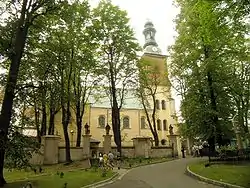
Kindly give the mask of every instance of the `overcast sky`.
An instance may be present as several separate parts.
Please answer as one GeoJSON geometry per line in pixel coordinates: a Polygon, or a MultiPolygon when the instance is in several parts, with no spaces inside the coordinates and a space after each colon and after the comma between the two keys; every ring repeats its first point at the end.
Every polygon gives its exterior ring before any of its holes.
{"type": "MultiPolygon", "coordinates": [[[[178,9],[173,5],[173,0],[112,0],[113,4],[118,5],[121,9],[126,10],[131,21],[131,25],[135,31],[136,37],[139,41],[142,46],[144,43],[144,36],[142,33],[145,23],[148,19],[152,21],[157,31],[156,35],[156,39],[159,46],[164,54],[166,54],[167,48],[169,45],[173,44],[174,40],[175,33],[173,20],[178,13],[178,9]]],[[[91,0],[93,4],[97,4],[100,0],[91,0]]]]}

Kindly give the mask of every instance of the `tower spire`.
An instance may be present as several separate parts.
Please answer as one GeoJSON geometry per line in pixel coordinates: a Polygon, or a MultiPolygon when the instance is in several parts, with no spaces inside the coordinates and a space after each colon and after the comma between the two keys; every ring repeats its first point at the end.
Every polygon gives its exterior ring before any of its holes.
{"type": "Polygon", "coordinates": [[[146,24],[145,22],[143,33],[145,37],[145,43],[143,47],[145,52],[150,53],[161,54],[161,50],[158,47],[158,45],[155,39],[156,29],[154,27],[153,23],[148,18],[146,24]]]}

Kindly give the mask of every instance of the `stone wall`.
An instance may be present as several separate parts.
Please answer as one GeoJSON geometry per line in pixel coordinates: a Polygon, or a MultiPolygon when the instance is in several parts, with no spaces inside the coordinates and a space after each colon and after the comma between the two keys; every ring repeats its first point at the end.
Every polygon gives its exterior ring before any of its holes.
{"type": "MultiPolygon", "coordinates": [[[[71,147],[70,149],[71,159],[74,161],[76,161],[84,159],[83,152],[82,153],[83,148],[81,147],[71,147]]],[[[59,147],[59,152],[58,161],[59,163],[64,162],[66,161],[65,148],[66,147],[59,147]]]]}
{"type": "MultiPolygon", "coordinates": [[[[173,147],[153,147],[151,144],[151,137],[138,137],[133,139],[134,146],[128,146],[122,147],[122,155],[129,158],[138,157],[146,157],[144,158],[153,157],[170,157],[174,155],[172,154],[178,151],[173,147]]],[[[65,147],[59,147],[59,142],[60,138],[56,136],[48,135],[42,137],[42,146],[40,150],[41,154],[34,154],[30,161],[31,164],[54,164],[61,163],[66,161],[65,147]]],[[[117,147],[111,147],[110,138],[108,141],[106,147],[102,146],[104,147],[92,146],[90,144],[90,139],[91,135],[83,135],[83,142],[82,147],[70,147],[71,158],[73,161],[77,161],[91,158],[92,157],[98,157],[100,152],[104,152],[108,153],[111,150],[116,156],[117,152],[117,147]]],[[[106,139],[111,137],[105,136],[106,139]]]]}
{"type": "Polygon", "coordinates": [[[172,157],[172,153],[173,151],[172,147],[151,147],[150,156],[151,157],[153,158],[158,157],[172,157]]]}
{"type": "MultiPolygon", "coordinates": [[[[131,158],[135,157],[135,148],[132,146],[125,146],[127,147],[122,147],[122,156],[126,157],[131,158]]],[[[112,147],[111,149],[112,153],[116,154],[117,150],[117,147],[112,147]]]]}
{"type": "Polygon", "coordinates": [[[43,163],[43,158],[44,158],[42,153],[38,154],[40,153],[33,153],[31,159],[29,161],[30,164],[35,165],[42,165],[43,163]]]}

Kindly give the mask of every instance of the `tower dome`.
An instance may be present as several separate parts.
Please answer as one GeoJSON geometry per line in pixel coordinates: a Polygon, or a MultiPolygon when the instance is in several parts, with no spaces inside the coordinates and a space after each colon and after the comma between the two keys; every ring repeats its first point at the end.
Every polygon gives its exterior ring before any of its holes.
{"type": "Polygon", "coordinates": [[[145,43],[143,47],[145,53],[161,54],[161,51],[155,39],[156,29],[155,29],[153,24],[152,22],[148,20],[145,24],[144,27],[143,33],[145,37],[145,43]]]}

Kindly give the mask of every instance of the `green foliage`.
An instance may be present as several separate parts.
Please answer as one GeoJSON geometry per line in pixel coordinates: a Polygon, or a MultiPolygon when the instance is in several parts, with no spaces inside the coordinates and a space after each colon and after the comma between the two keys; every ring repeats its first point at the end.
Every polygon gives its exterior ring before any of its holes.
{"type": "Polygon", "coordinates": [[[99,73],[103,80],[100,84],[106,91],[107,96],[109,97],[112,109],[112,124],[114,135],[114,139],[117,146],[119,153],[121,149],[120,113],[120,110],[123,104],[125,96],[128,90],[127,89],[132,87],[134,83],[136,70],[137,53],[139,46],[135,38],[134,37],[134,33],[132,29],[129,24],[129,19],[126,12],[122,10],[117,6],[114,6],[111,1],[107,1],[103,0],[99,4],[93,11],[93,27],[91,27],[92,31],[91,35],[93,36],[99,45],[98,51],[98,61],[100,69],[99,73]]]}
{"type": "Polygon", "coordinates": [[[8,140],[6,147],[5,164],[4,164],[6,169],[7,168],[11,170],[14,169],[25,169],[31,166],[29,162],[31,158],[35,153],[39,153],[40,144],[39,144],[35,138],[28,137],[23,135],[16,131],[12,131],[9,135],[8,140]]]}
{"type": "MultiPolygon", "coordinates": [[[[249,117],[249,95],[248,91],[249,81],[249,74],[244,71],[249,65],[249,56],[246,55],[249,49],[246,44],[247,24],[244,22],[245,14],[236,17],[233,11],[229,9],[229,4],[233,3],[228,1],[189,0],[185,1],[181,0],[176,0],[181,11],[176,20],[176,29],[178,33],[175,44],[170,48],[172,64],[170,68],[172,79],[176,86],[175,88],[182,97],[181,109],[185,124],[182,132],[190,136],[199,136],[206,139],[212,136],[216,136],[220,135],[224,139],[232,137],[232,126],[231,119],[236,111],[241,112],[243,107],[245,117],[249,117]],[[239,100],[244,102],[240,105],[236,105],[239,100]],[[244,68],[241,70],[242,64],[244,68]]],[[[241,127],[246,126],[247,118],[245,118],[245,123],[240,124],[241,127]]]]}

